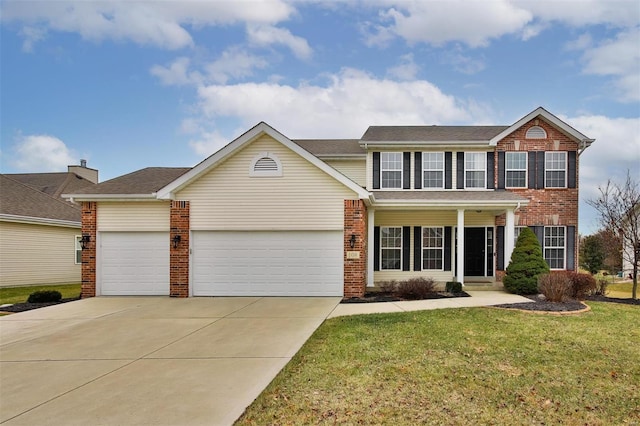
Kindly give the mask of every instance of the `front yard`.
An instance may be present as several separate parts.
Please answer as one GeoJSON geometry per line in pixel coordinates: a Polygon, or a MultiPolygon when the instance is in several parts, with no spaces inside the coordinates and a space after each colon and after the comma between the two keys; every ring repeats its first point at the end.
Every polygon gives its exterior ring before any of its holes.
{"type": "Polygon", "coordinates": [[[26,302],[30,294],[36,291],[47,290],[58,290],[62,295],[62,299],[79,297],[81,290],[81,284],[77,283],[78,284],[56,284],[40,286],[8,287],[4,288],[0,288],[0,304],[18,303],[22,303],[26,302]]]}
{"type": "Polygon", "coordinates": [[[552,316],[485,308],[456,309],[336,318],[325,322],[305,345],[238,421],[237,425],[290,424],[470,424],[639,424],[640,419],[640,310],[637,306],[590,302],[593,311],[573,316],[552,316]]]}

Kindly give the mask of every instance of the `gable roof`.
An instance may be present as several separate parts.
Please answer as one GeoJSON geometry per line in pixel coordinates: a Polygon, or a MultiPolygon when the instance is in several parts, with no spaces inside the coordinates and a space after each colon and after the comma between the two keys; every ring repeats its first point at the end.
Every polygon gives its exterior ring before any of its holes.
{"type": "Polygon", "coordinates": [[[542,107],[538,107],[512,125],[508,127],[498,134],[491,138],[490,143],[491,146],[495,146],[499,141],[513,132],[531,120],[539,116],[541,117],[567,135],[573,137],[584,144],[584,149],[591,145],[596,140],[589,138],[546,110],[542,107]]]}
{"type": "Polygon", "coordinates": [[[265,122],[261,122],[203,161],[189,171],[173,181],[158,191],[157,197],[160,199],[171,199],[174,193],[185,187],[258,138],[266,134],[300,156],[356,193],[360,198],[369,200],[370,196],[368,192],[354,182],[297,144],[292,141],[269,125],[265,122]]]}
{"type": "Polygon", "coordinates": [[[433,125],[431,126],[370,126],[361,139],[362,142],[404,143],[409,142],[427,142],[431,143],[444,142],[450,143],[455,142],[487,142],[504,130],[509,126],[445,126],[433,125]]]}
{"type": "Polygon", "coordinates": [[[361,147],[358,139],[296,139],[292,141],[312,154],[320,158],[333,157],[366,157],[366,150],[361,147]]]}
{"type": "Polygon", "coordinates": [[[155,198],[156,192],[171,182],[191,169],[187,167],[178,168],[156,167],[148,167],[98,184],[91,187],[87,187],[76,193],[66,193],[62,196],[78,200],[93,199],[99,198],[103,199],[122,198],[155,198]]]}
{"type": "Polygon", "coordinates": [[[72,172],[57,172],[55,173],[33,173],[11,174],[5,175],[12,179],[34,188],[39,191],[55,197],[60,197],[62,193],[76,191],[82,188],[94,185],[94,183],[72,172]]]}
{"type": "Polygon", "coordinates": [[[5,175],[0,175],[0,217],[4,220],[23,222],[38,223],[75,227],[80,227],[81,219],[81,207],[64,201],[57,197],[48,194],[5,175]]]}

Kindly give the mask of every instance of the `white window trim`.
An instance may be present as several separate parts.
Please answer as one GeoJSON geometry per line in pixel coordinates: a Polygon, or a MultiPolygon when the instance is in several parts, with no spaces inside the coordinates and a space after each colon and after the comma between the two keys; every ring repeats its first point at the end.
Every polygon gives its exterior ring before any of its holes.
{"type": "Polygon", "coordinates": [[[545,151],[545,159],[544,166],[545,164],[544,177],[545,189],[566,189],[568,182],[568,155],[567,151],[545,151]],[[564,171],[564,186],[557,186],[549,187],[547,184],[547,171],[564,171]],[[564,169],[549,169],[547,166],[547,158],[548,154],[556,154],[558,153],[563,153],[565,161],[564,162],[564,169]]]}
{"type": "Polygon", "coordinates": [[[404,157],[403,152],[396,152],[390,151],[392,152],[380,152],[380,188],[383,189],[393,189],[391,190],[403,189],[404,175],[404,157]],[[382,158],[384,154],[400,154],[401,158],[401,164],[400,169],[387,169],[383,168],[383,160],[382,158]],[[385,171],[390,172],[395,172],[400,171],[400,186],[396,187],[385,187],[383,184],[384,180],[383,179],[383,175],[385,171]]]}
{"type": "Polygon", "coordinates": [[[485,190],[487,187],[487,152],[475,152],[464,152],[464,188],[470,190],[485,190]],[[484,171],[484,186],[480,187],[467,187],[467,172],[470,171],[477,172],[481,170],[477,169],[467,169],[467,163],[466,159],[468,154],[483,154],[484,158],[483,165],[484,163],[483,173],[484,171]]]}
{"type": "Polygon", "coordinates": [[[435,152],[422,152],[422,183],[421,188],[427,190],[440,190],[445,188],[445,167],[446,169],[445,160],[445,155],[444,151],[439,151],[435,152]],[[430,172],[436,171],[440,171],[442,175],[442,185],[439,187],[425,187],[425,173],[429,171],[430,172]],[[442,169],[425,169],[425,154],[442,154],[442,169]]]}
{"type": "Polygon", "coordinates": [[[403,247],[404,242],[403,237],[402,226],[380,226],[380,239],[379,243],[380,249],[379,257],[380,261],[380,271],[402,271],[403,247]],[[397,247],[383,247],[382,241],[383,237],[382,229],[389,229],[391,228],[400,229],[400,247],[396,248],[397,247]],[[400,250],[400,264],[399,268],[383,268],[383,249],[392,250],[400,250]]]}
{"type": "Polygon", "coordinates": [[[546,130],[542,127],[538,125],[535,125],[528,128],[525,134],[525,139],[547,139],[547,134],[546,130]],[[544,136],[540,137],[531,137],[530,133],[533,129],[538,130],[538,129],[542,131],[544,136]]]}
{"type": "Polygon", "coordinates": [[[505,188],[509,188],[520,189],[528,187],[528,152],[518,151],[505,151],[505,188]],[[509,169],[507,165],[508,164],[507,157],[510,154],[524,154],[525,159],[525,163],[524,170],[525,174],[524,185],[522,186],[511,186],[507,185],[508,180],[507,177],[507,173],[510,171],[522,171],[522,169],[509,169]]]}
{"type": "Polygon", "coordinates": [[[563,268],[550,268],[550,270],[566,270],[567,262],[567,231],[566,226],[545,226],[543,232],[543,257],[546,263],[546,249],[563,249],[563,268]],[[564,240],[564,246],[546,246],[546,228],[563,228],[564,230],[563,236],[564,240]]]}
{"type": "Polygon", "coordinates": [[[254,156],[250,164],[249,171],[249,177],[283,177],[283,171],[282,164],[277,155],[273,153],[269,152],[261,152],[254,156]],[[258,161],[263,158],[270,158],[275,162],[277,166],[277,170],[255,170],[255,166],[258,161]]]}
{"type": "Polygon", "coordinates": [[[78,256],[78,251],[82,252],[81,242],[80,241],[82,237],[81,235],[75,235],[74,238],[75,243],[74,258],[74,264],[78,265],[83,263],[81,262],[83,261],[77,262],[78,256]]]}
{"type": "Polygon", "coordinates": [[[421,229],[421,257],[420,255],[421,261],[421,269],[425,271],[444,271],[445,247],[445,236],[444,227],[440,226],[422,226],[421,229]],[[441,252],[442,266],[440,269],[429,269],[424,267],[424,254],[425,250],[437,250],[437,247],[424,247],[424,229],[432,229],[437,228],[441,230],[442,238],[442,247],[440,248],[441,252]]]}

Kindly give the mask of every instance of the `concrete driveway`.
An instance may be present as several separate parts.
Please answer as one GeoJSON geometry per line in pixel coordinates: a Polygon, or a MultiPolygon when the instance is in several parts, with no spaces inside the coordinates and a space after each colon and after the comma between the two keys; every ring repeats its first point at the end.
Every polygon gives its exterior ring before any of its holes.
{"type": "Polygon", "coordinates": [[[270,382],[339,303],[340,298],[202,298],[174,299],[166,297],[98,297],[7,316],[0,318],[0,423],[8,425],[218,425],[231,424],[270,382]]]}

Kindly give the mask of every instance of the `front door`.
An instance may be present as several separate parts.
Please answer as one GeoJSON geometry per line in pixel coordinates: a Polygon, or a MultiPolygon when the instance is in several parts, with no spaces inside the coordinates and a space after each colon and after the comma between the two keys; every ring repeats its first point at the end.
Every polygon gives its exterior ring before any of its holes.
{"type": "Polygon", "coordinates": [[[464,233],[464,243],[465,259],[464,272],[465,276],[485,276],[485,264],[486,238],[486,228],[482,227],[483,228],[465,228],[464,233]]]}

